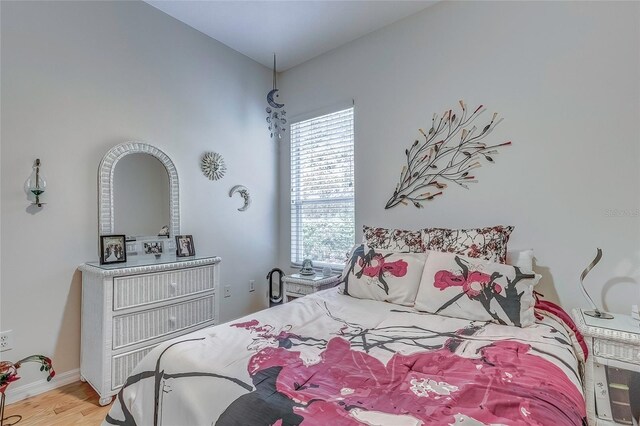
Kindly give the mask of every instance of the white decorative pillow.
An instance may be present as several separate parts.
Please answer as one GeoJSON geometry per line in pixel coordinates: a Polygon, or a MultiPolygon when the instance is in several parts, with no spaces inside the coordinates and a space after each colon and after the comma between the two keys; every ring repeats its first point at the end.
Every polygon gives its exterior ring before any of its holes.
{"type": "Polygon", "coordinates": [[[533,249],[526,249],[524,250],[508,250],[506,257],[506,264],[519,267],[523,270],[529,271],[533,271],[533,263],[534,253],[533,249]]]}
{"type": "Polygon", "coordinates": [[[534,311],[535,299],[532,291],[541,276],[517,267],[454,254],[432,251],[428,253],[414,307],[419,310],[441,315],[471,320],[490,321],[500,324],[526,327],[535,323],[534,311]]]}
{"type": "Polygon", "coordinates": [[[344,293],[357,298],[383,301],[408,306],[413,306],[415,300],[427,255],[423,253],[400,253],[370,248],[363,244],[358,247],[353,251],[350,259],[344,269],[342,277],[344,293]]]}
{"type": "Polygon", "coordinates": [[[377,227],[372,227],[365,225],[363,227],[363,243],[367,246],[376,249],[387,250],[397,252],[424,252],[421,235],[421,231],[414,231],[398,229],[392,229],[377,227]]]}

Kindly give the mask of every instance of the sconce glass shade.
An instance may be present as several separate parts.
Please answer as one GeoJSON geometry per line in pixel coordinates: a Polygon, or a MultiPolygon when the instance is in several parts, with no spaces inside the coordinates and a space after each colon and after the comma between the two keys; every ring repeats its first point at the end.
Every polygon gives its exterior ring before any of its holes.
{"type": "Polygon", "coordinates": [[[25,183],[25,186],[29,192],[35,196],[35,202],[32,204],[36,204],[40,207],[43,203],[41,203],[39,197],[45,192],[46,186],[46,181],[44,176],[40,170],[40,161],[38,158],[34,164],[33,170],[31,174],[25,183]]]}

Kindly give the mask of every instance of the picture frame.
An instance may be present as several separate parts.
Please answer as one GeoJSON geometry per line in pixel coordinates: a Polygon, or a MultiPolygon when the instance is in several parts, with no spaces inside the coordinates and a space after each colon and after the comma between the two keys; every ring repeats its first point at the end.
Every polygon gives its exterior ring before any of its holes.
{"type": "Polygon", "coordinates": [[[124,263],[127,261],[126,243],[126,235],[116,234],[114,235],[100,235],[100,264],[105,265],[105,264],[124,263]]]}
{"type": "Polygon", "coordinates": [[[162,241],[147,241],[149,242],[144,242],[142,243],[143,247],[143,253],[145,254],[158,255],[162,255],[164,251],[164,245],[162,241]]]}
{"type": "Polygon", "coordinates": [[[176,245],[176,257],[188,257],[195,256],[195,248],[192,235],[175,235],[176,245]]]}

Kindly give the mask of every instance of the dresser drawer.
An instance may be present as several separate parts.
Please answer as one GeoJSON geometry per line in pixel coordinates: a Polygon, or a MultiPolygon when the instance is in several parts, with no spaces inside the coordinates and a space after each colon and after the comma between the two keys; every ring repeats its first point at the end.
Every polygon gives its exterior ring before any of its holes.
{"type": "Polygon", "coordinates": [[[180,331],[215,319],[215,295],[211,295],[176,304],[124,315],[113,317],[113,350],[180,331]]]}
{"type": "Polygon", "coordinates": [[[190,295],[214,289],[214,266],[206,266],[173,271],[120,277],[114,277],[113,290],[113,310],[116,311],[171,299],[177,297],[190,295]]]}
{"type": "Polygon", "coordinates": [[[611,359],[622,362],[627,362],[635,364],[640,364],[640,347],[637,346],[609,340],[594,338],[593,341],[593,352],[595,356],[611,359]]]}
{"type": "Polygon", "coordinates": [[[112,371],[111,369],[112,377],[111,379],[112,383],[112,390],[116,390],[124,384],[127,378],[140,361],[157,345],[152,345],[122,354],[117,355],[112,358],[112,371]]]}

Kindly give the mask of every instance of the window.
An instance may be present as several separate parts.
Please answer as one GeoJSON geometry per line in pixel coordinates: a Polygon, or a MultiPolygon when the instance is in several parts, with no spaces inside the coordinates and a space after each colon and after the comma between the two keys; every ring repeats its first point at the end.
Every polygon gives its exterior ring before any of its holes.
{"type": "Polygon", "coordinates": [[[353,106],[336,112],[292,123],[290,128],[291,132],[291,263],[300,265],[304,259],[310,258],[316,266],[338,266],[344,264],[347,254],[354,244],[355,239],[354,164],[354,129],[353,106]]]}

